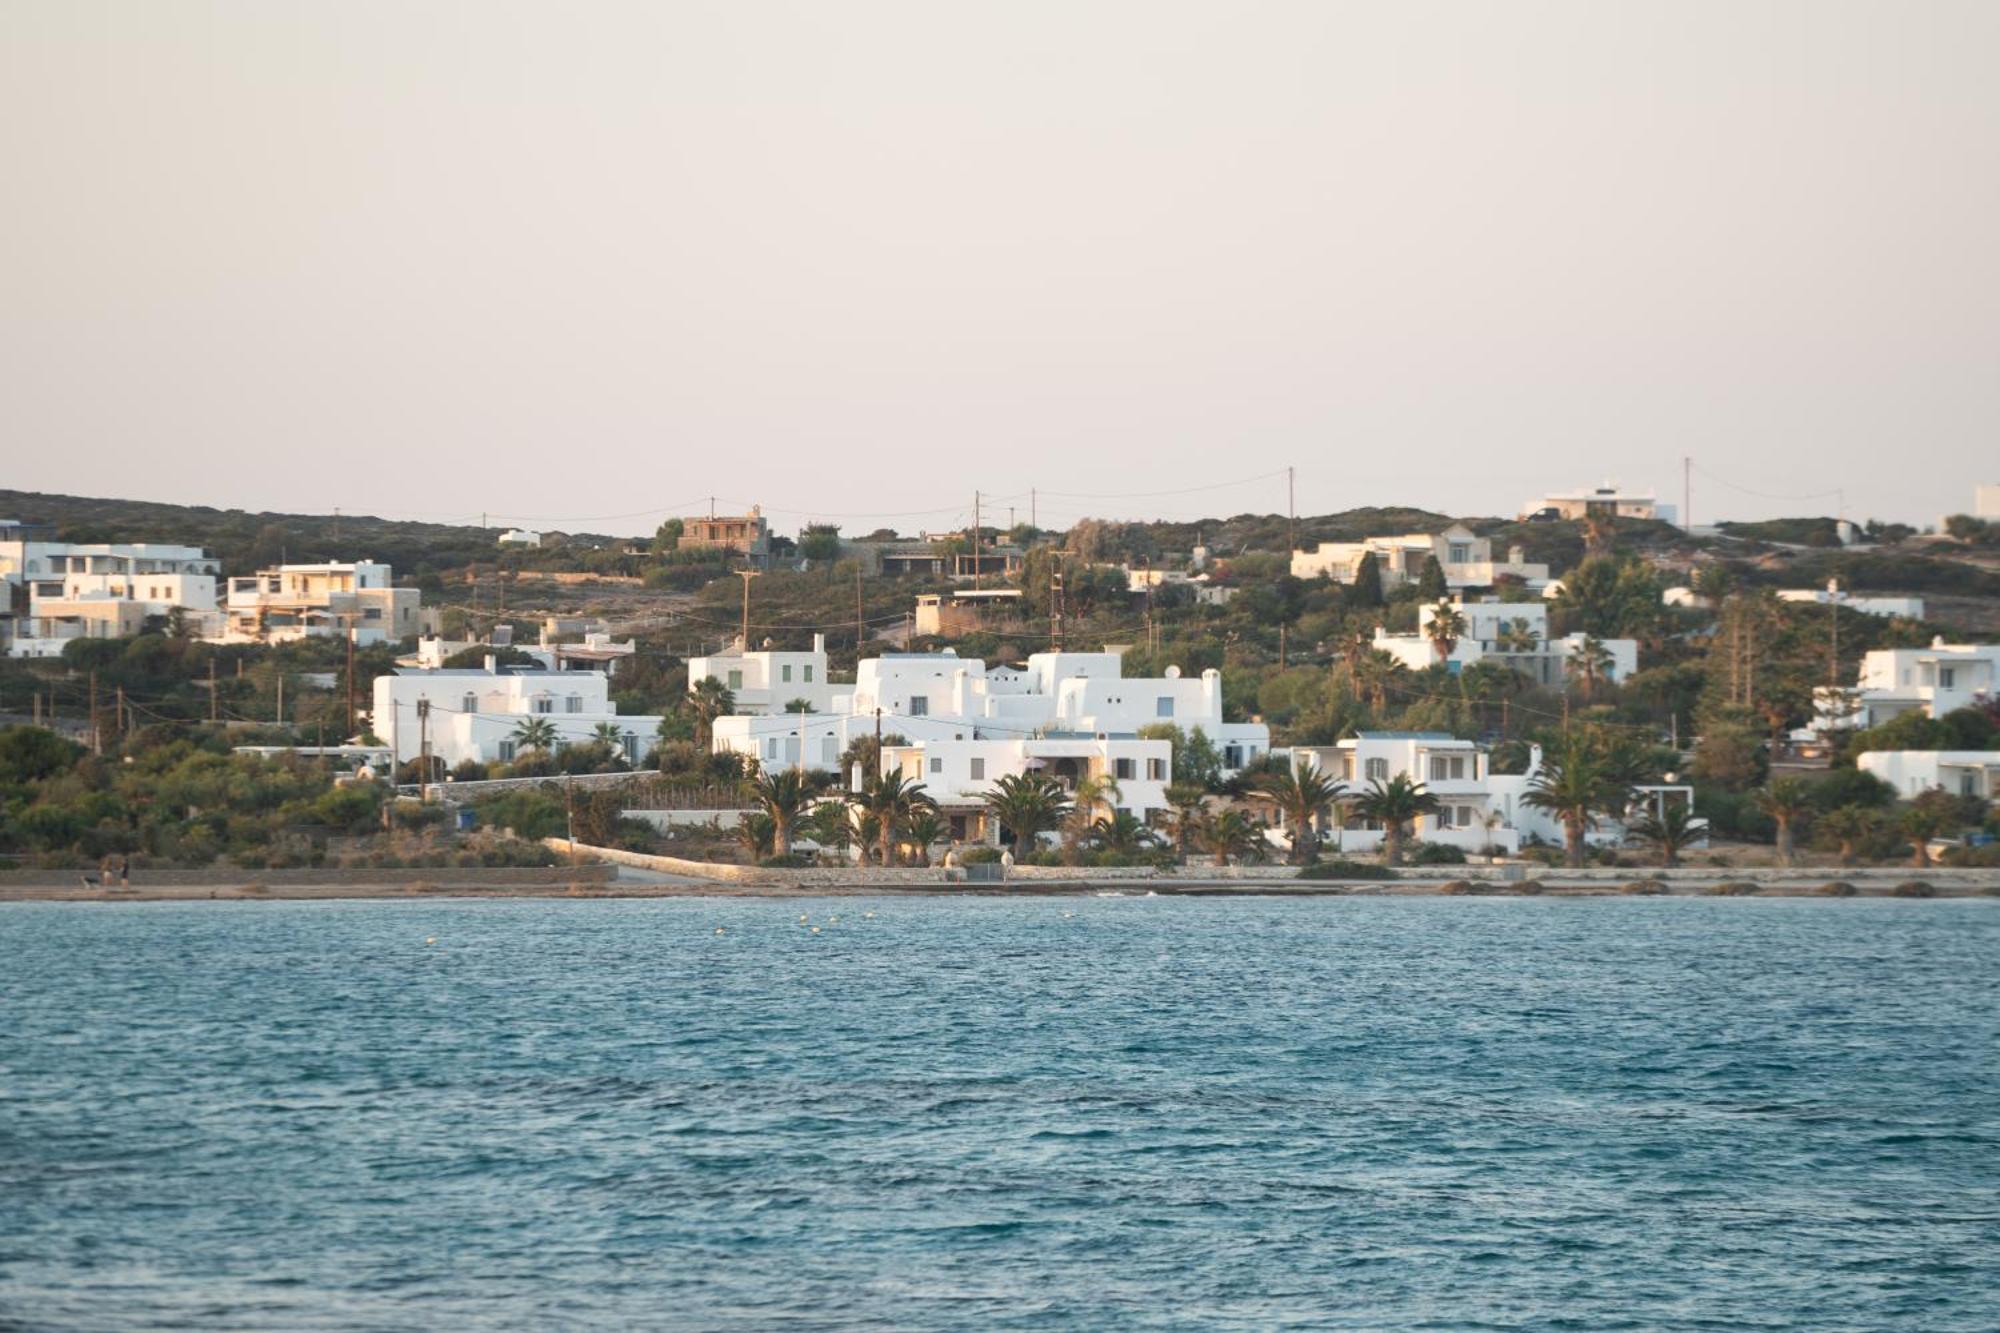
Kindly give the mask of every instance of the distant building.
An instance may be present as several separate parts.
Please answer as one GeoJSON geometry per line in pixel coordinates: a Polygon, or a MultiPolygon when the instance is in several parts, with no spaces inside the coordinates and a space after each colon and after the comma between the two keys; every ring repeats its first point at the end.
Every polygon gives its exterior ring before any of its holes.
{"type": "Polygon", "coordinates": [[[831,698],[825,634],[815,634],[810,651],[763,649],[745,652],[740,642],[713,654],[689,659],[688,687],[691,692],[705,679],[715,678],[732,694],[735,713],[743,715],[779,715],[793,701],[804,700],[813,712],[824,712],[831,698]]]}
{"type": "Polygon", "coordinates": [[[67,642],[80,638],[113,638],[133,635],[179,611],[189,634],[212,632],[219,620],[216,605],[217,560],[199,547],[145,543],[71,543],[48,540],[44,531],[18,522],[0,521],[0,616],[13,616],[7,652],[14,657],[59,656],[67,642]]]}
{"type": "Polygon", "coordinates": [[[501,533],[497,539],[497,544],[503,546],[540,547],[544,536],[539,532],[516,529],[510,529],[501,533]]]}
{"type": "Polygon", "coordinates": [[[1934,719],[1961,708],[1986,706],[1996,698],[1996,683],[2000,681],[2000,644],[1949,644],[1937,637],[1929,647],[1872,650],[1863,656],[1855,689],[1820,688],[1816,692],[1817,714],[1813,728],[1818,731],[1872,728],[1906,712],[1919,711],[1934,719]]]}
{"type": "Polygon", "coordinates": [[[1826,589],[1803,589],[1781,590],[1776,594],[1780,600],[1797,603],[1836,604],[1842,608],[1860,613],[1885,617],[1900,617],[1921,620],[1924,614],[1924,603],[1921,598],[1857,597],[1839,589],[1836,582],[1830,581],[1826,589]]]}
{"type": "Polygon", "coordinates": [[[1988,800],[2000,799],[2000,751],[1867,751],[1856,757],[1857,768],[1890,784],[1901,798],[1907,799],[1935,789],[1962,796],[1973,796],[1988,800]]]}
{"type": "Polygon", "coordinates": [[[1024,595],[1019,588],[992,589],[958,589],[948,594],[927,594],[916,597],[912,626],[915,635],[952,637],[991,627],[1001,616],[1018,615],[1024,595]]]}
{"type": "Polygon", "coordinates": [[[1462,524],[1453,524],[1440,533],[1368,538],[1358,542],[1320,543],[1314,551],[1294,550],[1291,559],[1291,574],[1300,578],[1327,577],[1344,584],[1353,584],[1364,556],[1375,555],[1384,591],[1419,580],[1427,561],[1435,557],[1442,569],[1447,587],[1454,590],[1490,588],[1503,579],[1512,578],[1538,588],[1549,580],[1548,565],[1526,562],[1523,547],[1511,547],[1504,561],[1495,561],[1491,539],[1479,537],[1462,524]]]}
{"type": "MultiPolygon", "coordinates": [[[[1127,566],[1124,571],[1127,577],[1128,593],[1142,594],[1169,587],[1185,588],[1192,594],[1196,602],[1203,605],[1223,606],[1234,597],[1237,589],[1230,586],[1213,583],[1206,573],[1190,573],[1182,570],[1151,568],[1134,568],[1127,566]]],[[[1196,548],[1202,551],[1205,560],[1206,548],[1196,548]]]]}
{"type": "MultiPolygon", "coordinates": [[[[1389,653],[1413,671],[1441,665],[1455,674],[1480,661],[1502,664],[1542,686],[1562,686],[1571,676],[1571,663],[1580,655],[1589,636],[1577,632],[1557,640],[1549,640],[1547,602],[1456,601],[1450,604],[1467,623],[1448,657],[1441,657],[1429,631],[1440,609],[1435,605],[1423,605],[1418,608],[1419,632],[1412,634],[1390,634],[1378,627],[1372,646],[1389,653]]],[[[1597,641],[1607,656],[1603,680],[1620,682],[1637,670],[1638,643],[1630,639],[1606,639],[1597,641]]]]}
{"type": "Polygon", "coordinates": [[[1553,494],[1526,503],[1520,515],[1521,519],[1581,520],[1591,516],[1676,522],[1678,517],[1675,505],[1658,503],[1652,492],[1629,492],[1608,484],[1596,488],[1553,494]]]}
{"type": "Polygon", "coordinates": [[[345,638],[351,634],[358,645],[400,641],[421,631],[419,590],[394,587],[389,565],[365,562],[279,565],[228,580],[228,595],[220,641],[231,643],[279,643],[313,637],[345,638]]]}
{"type": "Polygon", "coordinates": [[[756,564],[764,564],[771,552],[769,527],[758,506],[754,506],[746,516],[709,516],[684,519],[679,550],[719,550],[742,556],[756,564]]]}

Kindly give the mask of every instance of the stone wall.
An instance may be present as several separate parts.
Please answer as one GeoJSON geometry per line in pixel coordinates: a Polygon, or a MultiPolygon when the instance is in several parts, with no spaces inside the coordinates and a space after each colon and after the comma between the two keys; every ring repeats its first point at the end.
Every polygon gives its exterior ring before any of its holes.
{"type": "MultiPolygon", "coordinates": [[[[254,882],[268,885],[327,886],[426,883],[449,887],[566,885],[572,883],[609,883],[615,876],[614,865],[587,863],[576,866],[534,867],[303,868],[291,869],[260,869],[228,867],[189,869],[139,868],[132,873],[133,887],[164,886],[234,886],[254,882]]],[[[82,873],[97,877],[97,866],[86,870],[18,869],[0,870],[0,886],[77,886],[82,873]]]]}

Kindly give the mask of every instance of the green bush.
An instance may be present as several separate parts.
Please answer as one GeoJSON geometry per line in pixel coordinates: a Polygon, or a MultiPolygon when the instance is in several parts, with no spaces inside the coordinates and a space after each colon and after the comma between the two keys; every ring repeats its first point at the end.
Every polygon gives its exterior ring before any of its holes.
{"type": "Polygon", "coordinates": [[[1933,898],[1937,896],[1937,889],[1928,882],[1912,880],[1897,884],[1892,891],[1892,896],[1900,898],[1933,898]]]}
{"type": "Polygon", "coordinates": [[[1420,843],[1408,851],[1407,864],[1424,866],[1443,865],[1462,865],[1467,863],[1467,856],[1463,849],[1453,845],[1433,843],[1420,843]]]}
{"type": "Polygon", "coordinates": [[[1382,865],[1338,859],[1307,865],[1299,871],[1298,878],[1312,880],[1393,880],[1401,878],[1395,869],[1382,865]]]}
{"type": "Polygon", "coordinates": [[[1854,897],[1858,892],[1856,886],[1851,883],[1842,881],[1831,881],[1820,886],[1815,892],[1820,896],[1837,897],[1854,897]]]}
{"type": "Polygon", "coordinates": [[[1668,893],[1668,886],[1659,880],[1644,879],[1628,882],[1621,887],[1621,894],[1633,896],[1660,896],[1668,893]]]}
{"type": "Polygon", "coordinates": [[[989,846],[976,846],[958,853],[958,864],[963,865],[976,865],[997,863],[1002,859],[1003,853],[1001,849],[989,846]]]}

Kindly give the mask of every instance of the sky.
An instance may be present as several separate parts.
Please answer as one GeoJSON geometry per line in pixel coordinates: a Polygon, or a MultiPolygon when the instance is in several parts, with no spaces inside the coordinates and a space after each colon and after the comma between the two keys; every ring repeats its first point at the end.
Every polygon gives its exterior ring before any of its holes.
{"type": "Polygon", "coordinates": [[[1285,510],[1290,467],[1300,514],[1397,503],[1463,514],[1511,513],[1536,494],[1611,481],[1679,503],[1690,457],[1695,521],[1814,512],[1932,523],[2000,475],[2000,3],[1217,1],[526,3],[0,0],[0,487],[245,507],[640,533],[670,514],[763,505],[780,532],[810,520],[915,531],[965,522],[976,490],[993,514],[1062,527],[1080,516],[1183,518],[1285,510]]]}

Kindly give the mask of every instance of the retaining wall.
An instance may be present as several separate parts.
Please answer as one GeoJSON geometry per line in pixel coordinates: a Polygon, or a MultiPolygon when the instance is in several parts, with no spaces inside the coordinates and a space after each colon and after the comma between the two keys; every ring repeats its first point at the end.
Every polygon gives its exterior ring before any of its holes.
{"type": "MultiPolygon", "coordinates": [[[[232,886],[255,882],[273,886],[328,886],[427,883],[443,886],[518,886],[611,882],[616,872],[612,865],[587,863],[576,866],[532,867],[303,868],[271,869],[212,867],[193,869],[136,868],[131,879],[135,887],[188,886],[232,886]]],[[[78,886],[81,874],[98,875],[96,865],[85,870],[27,868],[0,870],[0,886],[78,886]]]]}

